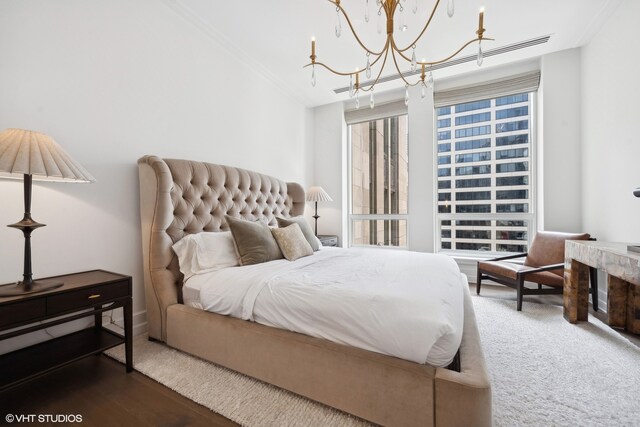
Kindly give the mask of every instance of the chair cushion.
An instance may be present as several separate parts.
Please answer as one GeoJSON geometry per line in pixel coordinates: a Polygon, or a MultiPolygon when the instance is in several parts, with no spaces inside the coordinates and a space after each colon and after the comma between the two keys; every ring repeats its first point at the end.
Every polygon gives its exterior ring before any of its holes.
{"type": "MultiPolygon", "coordinates": [[[[480,272],[506,279],[516,281],[518,273],[525,272],[534,268],[534,267],[512,262],[502,261],[481,261],[477,263],[480,272]]],[[[563,268],[555,270],[525,274],[525,280],[549,286],[558,287],[563,287],[563,268]]]]}
{"type": "MultiPolygon", "coordinates": [[[[566,240],[588,240],[591,236],[587,233],[564,233],[558,232],[538,231],[535,236],[529,249],[527,257],[525,258],[524,265],[529,266],[538,267],[555,264],[564,263],[564,249],[566,240]]],[[[563,277],[563,269],[553,270],[553,274],[563,277]]]]}

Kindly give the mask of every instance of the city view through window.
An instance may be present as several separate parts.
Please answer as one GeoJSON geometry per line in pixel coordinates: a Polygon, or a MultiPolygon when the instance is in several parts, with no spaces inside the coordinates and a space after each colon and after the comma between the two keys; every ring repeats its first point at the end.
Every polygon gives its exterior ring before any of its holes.
{"type": "Polygon", "coordinates": [[[402,115],[350,125],[351,155],[351,240],[353,245],[364,245],[406,247],[407,243],[408,150],[407,115],[402,115]]]}
{"type": "Polygon", "coordinates": [[[531,114],[531,96],[526,93],[436,108],[437,151],[438,236],[441,250],[503,252],[526,252],[533,219],[531,114]]]}

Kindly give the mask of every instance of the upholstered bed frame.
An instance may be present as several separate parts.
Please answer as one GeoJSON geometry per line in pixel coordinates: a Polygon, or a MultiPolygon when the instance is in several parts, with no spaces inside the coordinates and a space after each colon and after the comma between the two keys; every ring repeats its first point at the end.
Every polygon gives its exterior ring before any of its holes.
{"type": "Polygon", "coordinates": [[[275,216],[289,217],[303,214],[305,205],[304,190],[299,184],[283,182],[274,178],[245,170],[195,161],[162,159],[154,156],[145,156],[138,161],[139,170],[145,289],[149,338],[166,342],[170,346],[379,424],[394,426],[490,426],[492,422],[491,391],[469,291],[465,292],[465,319],[460,355],[460,372],[415,363],[311,337],[189,307],[181,303],[182,278],[171,245],[186,234],[225,229],[224,215],[228,214],[252,220],[262,218],[275,225],[275,216]]]}

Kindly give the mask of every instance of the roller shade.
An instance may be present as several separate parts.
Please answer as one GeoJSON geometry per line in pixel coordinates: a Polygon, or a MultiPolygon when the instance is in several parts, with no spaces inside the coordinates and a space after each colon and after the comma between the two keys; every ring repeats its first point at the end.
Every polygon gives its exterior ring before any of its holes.
{"type": "Polygon", "coordinates": [[[534,92],[538,90],[540,79],[540,71],[535,71],[495,80],[485,82],[485,83],[459,87],[452,89],[434,92],[434,103],[435,107],[439,107],[453,105],[465,102],[470,102],[500,97],[528,92],[534,92]]]}
{"type": "Polygon", "coordinates": [[[403,115],[408,114],[408,109],[404,102],[405,101],[396,101],[378,105],[373,109],[369,108],[368,101],[368,97],[364,97],[364,100],[361,99],[361,104],[365,104],[359,109],[345,111],[345,120],[347,124],[353,124],[376,120],[388,117],[403,115]]]}

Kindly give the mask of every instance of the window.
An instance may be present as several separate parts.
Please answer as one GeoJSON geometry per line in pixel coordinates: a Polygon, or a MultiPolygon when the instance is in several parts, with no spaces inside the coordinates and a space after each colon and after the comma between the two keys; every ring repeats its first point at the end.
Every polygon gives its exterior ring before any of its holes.
{"type": "MultiPolygon", "coordinates": [[[[477,126],[479,127],[474,127],[463,129],[457,129],[455,132],[455,137],[458,138],[470,137],[487,134],[491,133],[491,126],[477,126]]],[[[446,131],[449,133],[449,137],[445,139],[450,139],[450,131],[446,131]]]]}
{"type": "Polygon", "coordinates": [[[524,94],[521,94],[509,96],[498,98],[496,100],[496,106],[500,106],[518,103],[525,102],[529,100],[528,94],[526,93],[522,93],[524,94]]]}
{"type": "Polygon", "coordinates": [[[486,100],[482,101],[479,101],[455,105],[455,112],[458,113],[487,108],[490,108],[491,104],[490,100],[486,100]]]}
{"type": "Polygon", "coordinates": [[[438,141],[443,140],[447,140],[451,139],[451,132],[449,131],[441,131],[443,132],[438,132],[438,141]]]}
{"type": "Polygon", "coordinates": [[[528,106],[524,106],[522,107],[518,107],[500,110],[496,111],[496,119],[503,119],[516,117],[523,116],[528,116],[528,106]]]}
{"type": "Polygon", "coordinates": [[[455,168],[456,176],[466,175],[487,174],[491,173],[491,165],[480,165],[478,166],[469,166],[459,167],[455,168]]]}
{"type": "Polygon", "coordinates": [[[534,181],[533,152],[534,145],[531,132],[532,115],[534,110],[532,93],[523,93],[480,101],[465,102],[455,105],[439,107],[438,112],[446,108],[449,137],[446,141],[438,142],[437,152],[446,151],[448,161],[453,161],[452,167],[440,167],[438,173],[438,187],[436,234],[440,250],[474,252],[522,252],[528,249],[529,239],[535,226],[533,207],[535,203],[531,185],[534,181]]]}
{"type": "MultiPolygon", "coordinates": [[[[491,120],[491,112],[486,112],[484,113],[472,114],[464,116],[459,116],[455,118],[455,123],[457,126],[470,124],[487,121],[491,120]]],[[[450,124],[450,119],[446,119],[449,120],[449,126],[450,124]]]]}
{"type": "Polygon", "coordinates": [[[519,134],[521,135],[502,136],[496,138],[496,146],[512,145],[519,144],[528,144],[529,140],[528,138],[528,134],[519,134]]]}
{"type": "Polygon", "coordinates": [[[520,149],[498,150],[496,153],[496,159],[498,160],[512,158],[528,157],[528,148],[518,148],[520,149]]]}
{"type": "Polygon", "coordinates": [[[351,172],[350,189],[351,206],[350,213],[350,236],[352,245],[362,245],[407,247],[408,150],[407,115],[401,115],[349,125],[349,132],[351,172]]]}
{"type": "Polygon", "coordinates": [[[449,118],[445,118],[447,119],[442,119],[438,120],[437,125],[438,128],[443,128],[450,127],[451,125],[451,119],[449,118]]]}
{"type": "Polygon", "coordinates": [[[496,133],[516,131],[523,130],[528,130],[528,120],[523,120],[521,121],[501,123],[495,125],[496,133]]]}
{"type": "Polygon", "coordinates": [[[449,155],[445,155],[447,156],[439,156],[438,159],[438,163],[439,165],[450,164],[451,162],[451,156],[449,155]]]}
{"type": "Polygon", "coordinates": [[[486,148],[491,146],[491,138],[485,138],[483,139],[469,140],[463,141],[459,141],[455,143],[455,147],[457,151],[468,150],[482,148],[486,148]]]}
{"type": "Polygon", "coordinates": [[[491,152],[484,152],[465,154],[459,154],[455,156],[455,163],[479,162],[483,161],[487,161],[491,160],[491,152]]]}
{"type": "Polygon", "coordinates": [[[491,200],[491,191],[479,191],[477,192],[456,192],[456,200],[460,201],[461,200],[491,200]]]}
{"type": "Polygon", "coordinates": [[[511,172],[528,171],[528,162],[523,162],[508,163],[496,164],[496,173],[506,173],[511,172]]]}
{"type": "Polygon", "coordinates": [[[443,144],[438,144],[438,151],[439,153],[443,152],[447,152],[451,151],[451,144],[449,143],[441,143],[443,144]]]}
{"type": "Polygon", "coordinates": [[[491,187],[491,178],[481,178],[479,179],[464,179],[456,180],[456,188],[464,188],[485,187],[491,187]]]}

